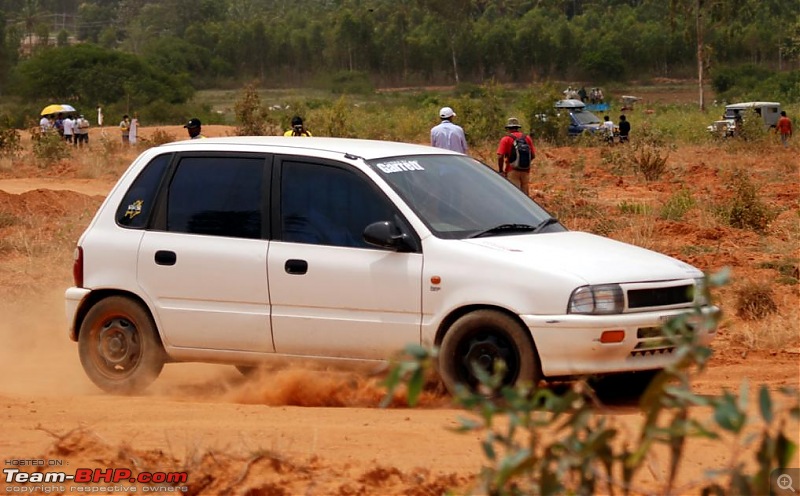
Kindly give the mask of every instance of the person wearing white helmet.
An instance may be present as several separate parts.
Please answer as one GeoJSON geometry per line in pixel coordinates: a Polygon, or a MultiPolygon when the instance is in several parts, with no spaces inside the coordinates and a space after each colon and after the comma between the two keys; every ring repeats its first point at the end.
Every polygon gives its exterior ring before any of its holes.
{"type": "Polygon", "coordinates": [[[444,107],[440,109],[439,116],[442,122],[432,128],[430,133],[431,137],[431,146],[447,149],[465,154],[467,153],[467,144],[464,131],[462,127],[453,123],[452,121],[456,114],[451,107],[444,107]]]}

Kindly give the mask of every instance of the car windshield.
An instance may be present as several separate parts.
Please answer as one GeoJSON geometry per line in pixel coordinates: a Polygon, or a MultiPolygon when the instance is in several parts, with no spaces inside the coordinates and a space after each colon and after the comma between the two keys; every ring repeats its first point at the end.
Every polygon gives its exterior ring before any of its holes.
{"type": "Polygon", "coordinates": [[[581,124],[596,124],[601,122],[599,118],[591,112],[585,111],[581,111],[577,112],[573,112],[573,115],[577,121],[581,124]]]}
{"type": "Polygon", "coordinates": [[[459,155],[417,155],[373,160],[367,162],[406,202],[437,237],[448,239],[464,239],[469,237],[514,235],[535,232],[553,232],[566,230],[550,214],[489,167],[474,159],[459,155]]]}

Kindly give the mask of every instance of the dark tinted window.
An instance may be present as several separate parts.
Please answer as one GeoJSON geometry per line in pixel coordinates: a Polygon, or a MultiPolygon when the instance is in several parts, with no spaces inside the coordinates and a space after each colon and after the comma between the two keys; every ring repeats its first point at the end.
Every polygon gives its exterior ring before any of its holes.
{"type": "Polygon", "coordinates": [[[363,230],[369,224],[377,221],[394,220],[389,202],[360,175],[334,167],[316,164],[293,162],[283,162],[281,186],[281,216],[282,240],[293,242],[354,247],[374,247],[363,241],[363,230]]]}
{"type": "Polygon", "coordinates": [[[132,228],[142,228],[146,226],[154,205],[155,199],[160,182],[172,156],[171,154],[164,154],[156,157],[149,163],[135,180],[118,207],[116,218],[120,225],[132,228]]]}
{"type": "Polygon", "coordinates": [[[167,211],[167,231],[174,232],[257,239],[261,238],[262,210],[261,194],[265,160],[259,157],[248,158],[238,157],[189,157],[181,159],[169,188],[167,211]]]}

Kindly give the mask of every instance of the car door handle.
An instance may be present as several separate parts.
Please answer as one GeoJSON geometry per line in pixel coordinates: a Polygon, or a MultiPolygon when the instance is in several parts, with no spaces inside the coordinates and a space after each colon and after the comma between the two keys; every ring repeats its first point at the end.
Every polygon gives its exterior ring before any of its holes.
{"type": "Polygon", "coordinates": [[[307,261],[303,260],[294,259],[290,259],[285,262],[285,269],[286,273],[291,274],[298,275],[302,275],[306,273],[308,269],[308,265],[307,261]]]}
{"type": "Polygon", "coordinates": [[[154,258],[156,265],[164,265],[168,266],[175,265],[177,258],[176,253],[172,251],[162,250],[158,250],[155,254],[154,258]]]}

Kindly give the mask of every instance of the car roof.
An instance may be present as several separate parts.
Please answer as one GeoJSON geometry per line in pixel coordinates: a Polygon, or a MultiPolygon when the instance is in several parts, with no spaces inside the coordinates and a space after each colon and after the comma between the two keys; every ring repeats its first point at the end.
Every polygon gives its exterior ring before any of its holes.
{"type": "Polygon", "coordinates": [[[747,102],[737,103],[726,105],[725,109],[740,109],[756,107],[775,106],[780,106],[780,102],[772,102],[756,101],[751,102],[747,102]]]}
{"type": "Polygon", "coordinates": [[[581,100],[575,99],[563,99],[565,100],[560,100],[556,102],[555,107],[558,108],[583,109],[586,105],[581,100]]]}
{"type": "Polygon", "coordinates": [[[197,139],[174,142],[163,145],[160,147],[180,147],[181,151],[190,151],[200,149],[205,149],[217,151],[222,150],[226,146],[243,146],[266,147],[265,152],[276,153],[290,153],[298,151],[311,152],[315,151],[322,152],[348,154],[368,160],[408,155],[457,154],[456,152],[426,145],[387,141],[343,138],[319,137],[248,136],[233,136],[228,137],[197,139]]]}

